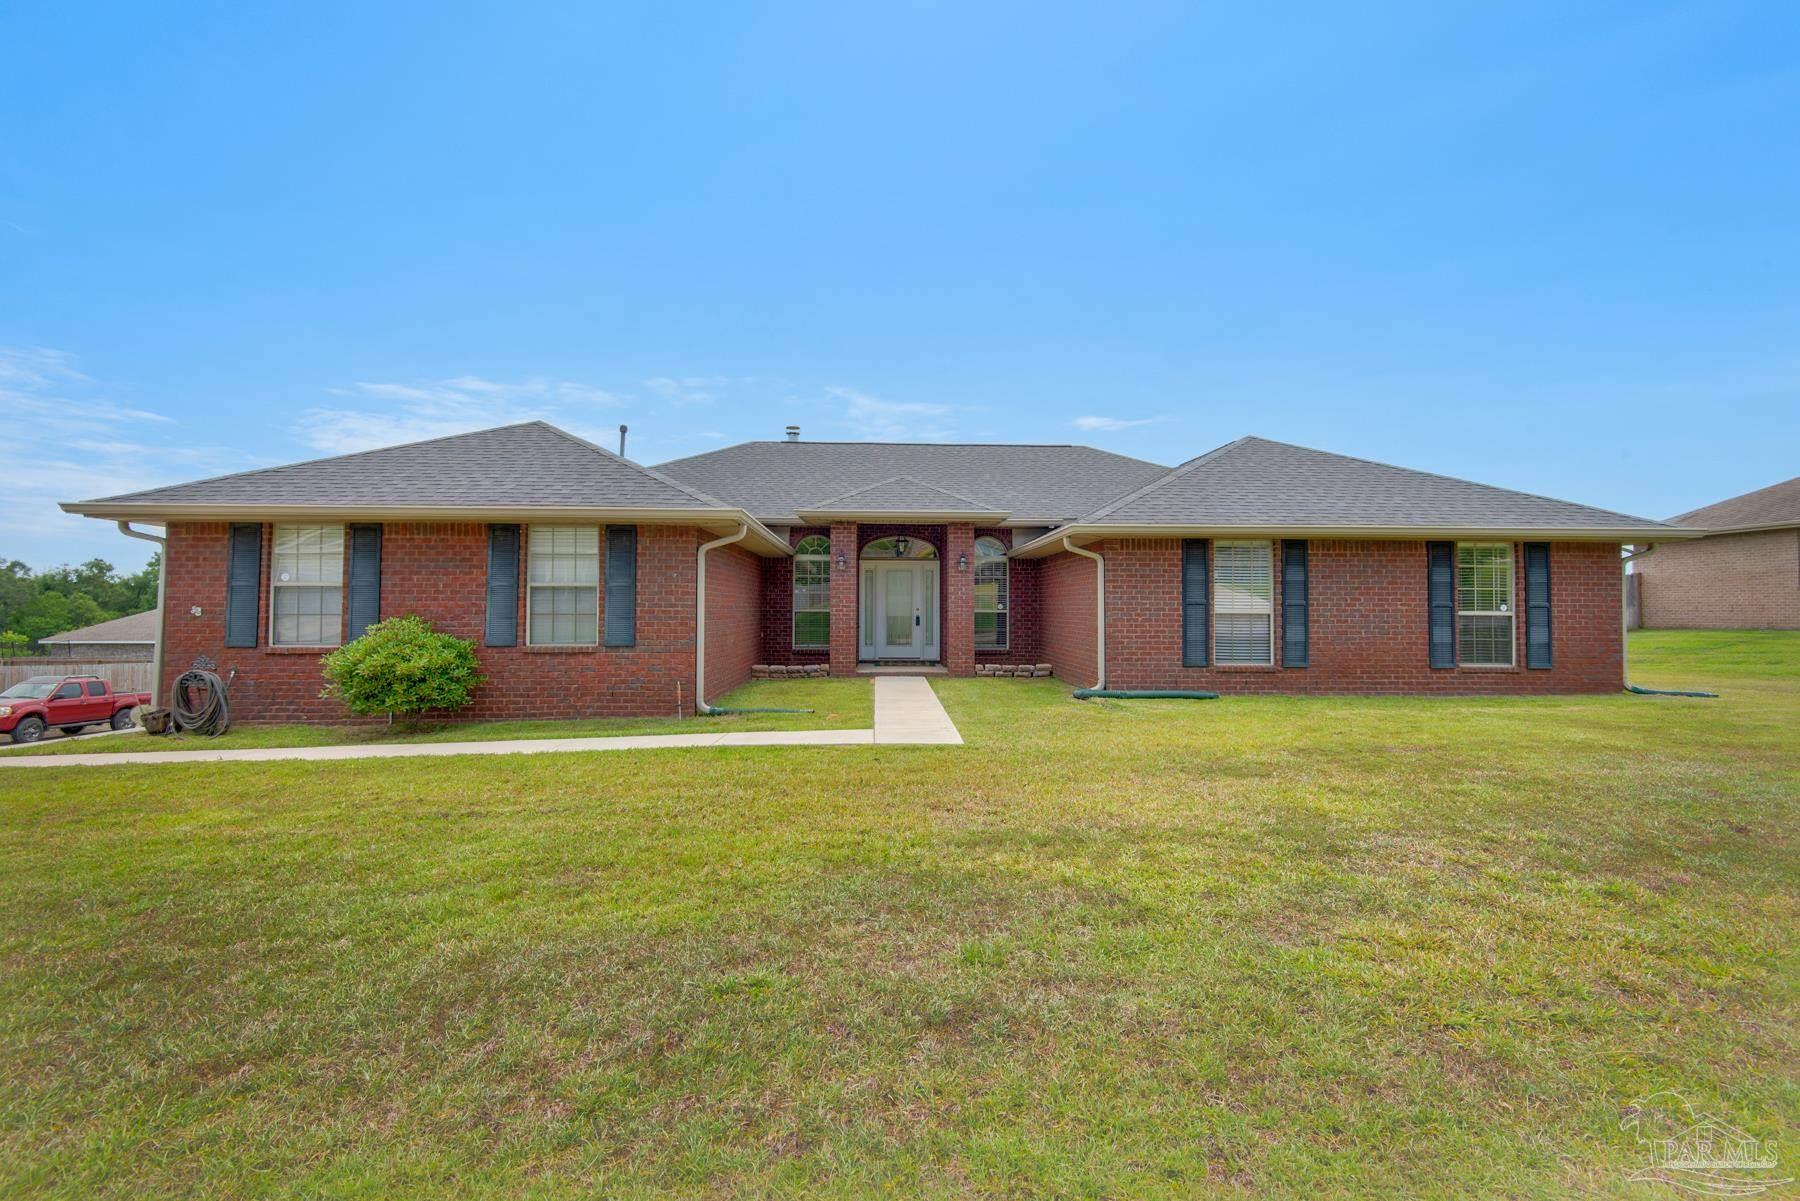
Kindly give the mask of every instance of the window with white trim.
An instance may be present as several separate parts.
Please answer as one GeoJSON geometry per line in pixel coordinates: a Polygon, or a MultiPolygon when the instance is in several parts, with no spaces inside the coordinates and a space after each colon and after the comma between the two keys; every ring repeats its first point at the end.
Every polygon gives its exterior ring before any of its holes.
{"type": "Polygon", "coordinates": [[[1271,541],[1218,541],[1213,548],[1213,628],[1215,663],[1222,665],[1272,665],[1273,557],[1271,541]]]}
{"type": "Polygon", "coordinates": [[[1515,659],[1515,623],[1513,546],[1509,543],[1458,543],[1457,548],[1457,643],[1459,664],[1470,666],[1513,666],[1515,659]]]}
{"type": "Polygon", "coordinates": [[[275,646],[338,646],[342,640],[342,594],[344,551],[344,527],[340,525],[275,525],[270,574],[270,643],[275,646]]]}
{"type": "Polygon", "coordinates": [[[793,593],[792,644],[795,649],[822,649],[830,647],[830,543],[828,537],[813,535],[802,539],[796,546],[793,564],[793,593]]]}
{"type": "Polygon", "coordinates": [[[527,645],[586,646],[598,643],[599,527],[531,525],[528,534],[527,613],[527,645]]]}
{"type": "Polygon", "coordinates": [[[979,650],[1004,650],[1009,646],[1009,563],[1005,544],[993,536],[975,539],[974,600],[974,647],[979,650]]]}

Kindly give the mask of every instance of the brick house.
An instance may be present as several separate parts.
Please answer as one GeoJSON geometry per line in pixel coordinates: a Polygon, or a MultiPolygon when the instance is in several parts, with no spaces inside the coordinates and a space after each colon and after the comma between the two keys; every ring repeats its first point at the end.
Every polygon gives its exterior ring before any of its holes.
{"type": "Polygon", "coordinates": [[[1632,563],[1638,581],[1641,624],[1652,628],[1800,629],[1800,476],[1668,519],[1671,524],[1705,531],[1706,537],[1662,545],[1632,563]]]}
{"type": "Polygon", "coordinates": [[[753,441],[649,469],[541,422],[530,423],[65,505],[70,513],[166,527],[162,686],[197,661],[234,673],[233,709],[244,720],[332,720],[342,711],[320,695],[319,656],[383,618],[412,612],[476,644],[488,680],[467,718],[689,714],[750,677],[756,664],[811,665],[842,675],[892,663],[962,674],[1042,663],[1076,686],[1282,692],[1495,694],[1606,691],[1623,681],[1620,545],[1695,537],[1695,530],[1250,437],[1171,468],[1086,447],[753,441]]]}

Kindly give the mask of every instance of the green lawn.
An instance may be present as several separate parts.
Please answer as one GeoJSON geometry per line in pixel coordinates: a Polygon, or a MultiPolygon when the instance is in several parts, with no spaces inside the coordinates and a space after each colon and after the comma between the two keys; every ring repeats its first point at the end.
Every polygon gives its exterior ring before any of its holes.
{"type": "Polygon", "coordinates": [[[1719,700],[1631,697],[1074,703],[1055,681],[937,680],[968,746],[669,751],[369,762],[89,767],[0,774],[0,1192],[4,1196],[1020,1196],[1672,1196],[1624,1183],[1646,1155],[1618,1125],[1622,1106],[1666,1088],[1781,1146],[1783,1176],[1800,1176],[1800,863],[1800,635],[1647,635],[1632,641],[1638,683],[1717,688],[1719,700]]]}
{"type": "Polygon", "coordinates": [[[713,703],[720,707],[809,709],[810,713],[750,713],[691,718],[633,718],[556,721],[385,723],[350,725],[237,725],[218,738],[122,736],[68,740],[56,738],[15,748],[0,744],[0,752],[24,755],[265,748],[376,743],[417,743],[604,736],[611,735],[810,729],[870,729],[873,718],[873,691],[868,678],[828,679],[752,681],[713,703]]]}

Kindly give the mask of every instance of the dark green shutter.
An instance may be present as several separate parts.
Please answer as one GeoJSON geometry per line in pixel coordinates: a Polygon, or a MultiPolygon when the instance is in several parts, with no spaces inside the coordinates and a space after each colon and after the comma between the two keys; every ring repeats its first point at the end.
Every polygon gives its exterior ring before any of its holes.
{"type": "Polygon", "coordinates": [[[519,543],[520,527],[516,525],[489,525],[489,533],[485,636],[485,644],[489,646],[513,646],[517,644],[519,572],[519,543]]]}
{"type": "Polygon", "coordinates": [[[236,648],[250,648],[258,645],[258,626],[262,537],[262,525],[253,523],[231,524],[229,540],[225,646],[236,648]]]}
{"type": "Polygon", "coordinates": [[[377,524],[356,524],[349,527],[350,554],[348,596],[348,639],[353,641],[361,636],[368,627],[380,621],[381,526],[377,524]]]}
{"type": "Polygon", "coordinates": [[[1187,539],[1183,541],[1182,594],[1182,660],[1185,667],[1205,667],[1209,665],[1210,651],[1210,619],[1208,539],[1187,539]]]}
{"type": "Polygon", "coordinates": [[[635,525],[606,526],[604,645],[611,647],[628,647],[635,644],[636,546],[637,541],[635,525]]]}
{"type": "Polygon", "coordinates": [[[1309,626],[1308,551],[1306,541],[1288,540],[1282,542],[1282,576],[1283,666],[1289,668],[1304,668],[1309,666],[1309,626]]]}
{"type": "Polygon", "coordinates": [[[1454,668],[1456,664],[1455,565],[1455,547],[1453,542],[1432,541],[1426,544],[1428,563],[1428,621],[1429,665],[1433,668],[1454,668]]]}
{"type": "Polygon", "coordinates": [[[1550,574],[1550,545],[1543,542],[1524,543],[1526,614],[1526,667],[1533,669],[1548,669],[1552,667],[1552,628],[1550,574]]]}

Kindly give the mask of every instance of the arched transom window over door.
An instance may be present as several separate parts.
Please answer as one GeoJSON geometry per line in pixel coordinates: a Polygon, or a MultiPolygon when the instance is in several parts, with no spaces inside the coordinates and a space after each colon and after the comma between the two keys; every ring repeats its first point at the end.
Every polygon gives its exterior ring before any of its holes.
{"type": "Polygon", "coordinates": [[[1003,650],[1008,648],[1010,629],[1009,594],[1009,562],[1005,545],[998,538],[982,537],[975,540],[974,610],[974,645],[977,650],[1003,650]]]}
{"type": "Polygon", "coordinates": [[[932,560],[937,558],[937,551],[931,544],[920,539],[902,536],[873,540],[865,546],[862,552],[862,559],[895,559],[932,560]]]}

